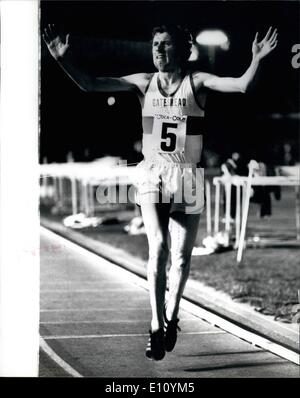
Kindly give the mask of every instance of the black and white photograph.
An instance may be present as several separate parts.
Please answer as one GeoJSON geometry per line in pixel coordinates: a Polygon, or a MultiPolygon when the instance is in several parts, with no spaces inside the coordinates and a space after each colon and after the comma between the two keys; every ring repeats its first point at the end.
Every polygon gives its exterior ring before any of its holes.
{"type": "MultiPolygon", "coordinates": [[[[32,322],[37,327],[28,364],[33,371],[10,371],[11,363],[2,362],[1,376],[52,378],[93,378],[101,380],[101,391],[126,393],[132,395],[171,392],[199,393],[202,379],[300,379],[300,349],[299,333],[300,315],[300,129],[300,1],[132,1],[48,1],[38,2],[37,58],[38,62],[35,97],[36,127],[29,156],[35,171],[26,171],[35,183],[30,204],[34,214],[32,233],[29,225],[19,252],[20,267],[24,255],[29,268],[31,257],[35,266],[32,322]]],[[[9,279],[15,286],[9,294],[2,293],[1,320],[7,319],[5,301],[23,284],[17,269],[9,279]]],[[[22,151],[23,140],[16,133],[10,147],[22,151]]],[[[20,205],[20,225],[27,205],[20,205]]],[[[32,187],[23,180],[24,196],[32,187]]],[[[20,177],[22,181],[22,161],[17,159],[20,177]]],[[[4,260],[0,275],[8,275],[4,260]]],[[[8,345],[1,343],[0,348],[9,355],[8,345]]],[[[9,330],[4,328],[4,342],[9,330]]],[[[2,153],[6,142],[2,139],[2,153]]]]}

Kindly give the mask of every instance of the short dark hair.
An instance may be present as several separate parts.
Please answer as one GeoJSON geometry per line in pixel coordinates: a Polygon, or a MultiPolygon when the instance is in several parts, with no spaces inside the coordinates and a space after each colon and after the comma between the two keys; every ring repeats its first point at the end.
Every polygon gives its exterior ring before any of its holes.
{"type": "Polygon", "coordinates": [[[191,34],[188,30],[184,28],[179,25],[173,25],[162,25],[154,27],[152,31],[152,42],[154,37],[158,33],[168,33],[171,37],[175,44],[176,50],[182,62],[183,63],[187,62],[190,56],[193,39],[191,34]]]}

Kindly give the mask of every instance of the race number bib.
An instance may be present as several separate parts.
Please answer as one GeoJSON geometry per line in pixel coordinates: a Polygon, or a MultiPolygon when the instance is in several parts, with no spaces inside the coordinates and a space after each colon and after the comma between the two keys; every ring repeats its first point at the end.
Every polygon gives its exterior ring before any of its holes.
{"type": "Polygon", "coordinates": [[[152,134],[155,136],[156,143],[158,144],[158,152],[180,152],[184,151],[186,132],[186,128],[187,116],[164,115],[156,114],[154,117],[152,134]]]}

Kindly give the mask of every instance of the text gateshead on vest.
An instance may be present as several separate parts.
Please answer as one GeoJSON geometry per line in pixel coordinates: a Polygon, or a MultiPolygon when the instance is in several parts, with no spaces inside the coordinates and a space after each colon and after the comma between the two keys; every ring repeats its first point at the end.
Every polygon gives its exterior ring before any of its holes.
{"type": "Polygon", "coordinates": [[[153,108],[154,107],[165,107],[169,106],[180,107],[186,106],[186,98],[177,98],[169,97],[167,98],[154,98],[152,101],[153,108]]]}

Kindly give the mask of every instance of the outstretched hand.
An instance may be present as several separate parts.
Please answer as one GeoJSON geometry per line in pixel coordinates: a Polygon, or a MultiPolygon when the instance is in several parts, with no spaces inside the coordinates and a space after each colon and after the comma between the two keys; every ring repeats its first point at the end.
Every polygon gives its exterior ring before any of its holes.
{"type": "Polygon", "coordinates": [[[277,44],[277,29],[274,29],[273,33],[272,31],[272,27],[270,27],[264,39],[259,42],[258,41],[258,32],[256,33],[255,38],[252,45],[252,55],[258,59],[261,59],[268,55],[268,54],[276,48],[277,44]]]}
{"type": "Polygon", "coordinates": [[[47,28],[44,29],[44,32],[42,36],[48,48],[50,53],[56,60],[60,58],[64,57],[69,48],[69,34],[65,35],[61,34],[57,32],[54,25],[53,24],[49,24],[47,28]]]}

